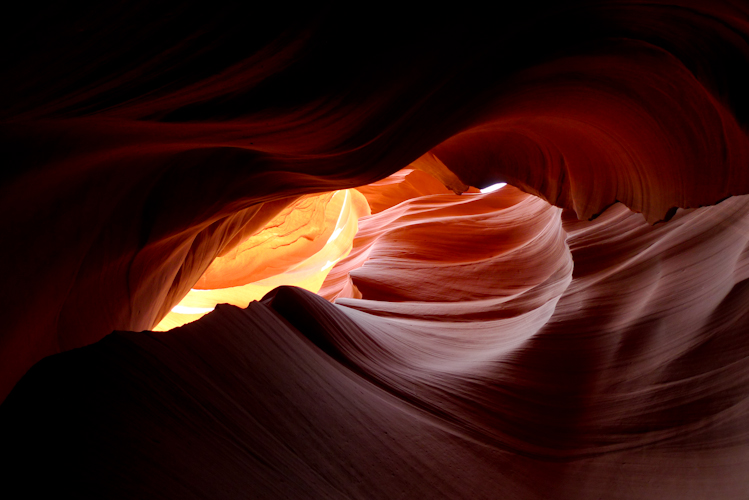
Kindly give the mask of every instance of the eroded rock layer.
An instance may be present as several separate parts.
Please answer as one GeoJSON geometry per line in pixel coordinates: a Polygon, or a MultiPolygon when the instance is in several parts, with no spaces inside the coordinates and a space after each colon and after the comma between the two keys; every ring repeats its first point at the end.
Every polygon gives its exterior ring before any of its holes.
{"type": "Polygon", "coordinates": [[[397,228],[377,239],[354,280],[364,298],[339,300],[336,305],[299,288],[279,288],[244,310],[223,305],[198,322],[164,333],[114,333],[93,346],[49,358],[32,369],[2,407],[2,422],[21,433],[5,437],[4,446],[19,458],[13,478],[40,468],[53,471],[62,487],[94,496],[202,497],[215,496],[380,498],[384,497],[493,498],[505,495],[523,498],[707,498],[740,498],[746,490],[744,465],[749,445],[747,310],[749,267],[749,197],[736,197],[714,207],[678,212],[668,224],[652,226],[620,204],[588,223],[509,187],[491,195],[425,195],[362,220],[362,226],[394,211],[396,221],[412,216],[419,239],[396,238],[397,228]],[[450,296],[437,296],[419,271],[427,264],[453,276],[450,296]],[[490,239],[470,252],[470,241],[454,239],[466,252],[453,249],[443,255],[446,231],[455,235],[468,228],[482,235],[490,239]],[[391,295],[382,295],[394,268],[402,281],[415,283],[407,297],[395,286],[391,295]],[[458,213],[471,203],[479,205],[465,217],[458,213]],[[502,272],[488,270],[504,261],[502,272]],[[515,270],[532,269],[532,278],[515,270]],[[81,459],[67,455],[74,447],[81,459]],[[518,265],[531,257],[533,266],[518,265]]]}
{"type": "Polygon", "coordinates": [[[0,119],[5,167],[0,185],[3,328],[0,334],[0,400],[1,454],[8,460],[9,491],[64,492],[94,497],[457,498],[746,498],[749,426],[749,165],[749,8],[745,2],[680,0],[665,2],[575,2],[554,6],[529,1],[491,17],[456,11],[395,16],[384,10],[352,23],[336,6],[295,13],[153,2],[138,5],[32,6],[4,31],[0,119]],[[221,306],[197,322],[166,332],[150,332],[193,288],[228,289],[298,271],[313,273],[321,294],[280,287],[245,308],[221,306]],[[359,233],[325,256],[348,202],[359,233]],[[274,246],[263,233],[289,220],[286,244],[274,246]],[[513,185],[486,195],[476,190],[497,181],[513,185]],[[307,209],[306,223],[290,224],[307,209]]]}

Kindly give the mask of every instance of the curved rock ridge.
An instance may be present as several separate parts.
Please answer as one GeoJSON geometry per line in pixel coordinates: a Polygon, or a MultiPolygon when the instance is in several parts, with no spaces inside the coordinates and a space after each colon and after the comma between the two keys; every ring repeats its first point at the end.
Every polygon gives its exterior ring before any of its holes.
{"type": "MultiPolygon", "coordinates": [[[[2,424],[17,431],[3,434],[3,446],[19,458],[12,466],[11,480],[22,481],[40,465],[59,479],[55,487],[97,496],[116,496],[115,492],[157,497],[232,496],[248,492],[260,497],[381,497],[492,498],[505,494],[528,498],[707,498],[741,498],[746,488],[744,461],[749,443],[747,344],[749,272],[749,197],[735,197],[715,207],[678,211],[670,222],[654,226],[619,204],[592,221],[580,221],[514,189],[504,189],[490,195],[430,195],[410,201],[435,205],[434,196],[443,196],[458,206],[473,202],[517,202],[497,212],[542,204],[567,235],[564,254],[575,262],[574,272],[556,299],[507,319],[483,318],[452,322],[417,314],[430,300],[412,301],[413,317],[395,317],[367,307],[384,301],[347,299],[335,304],[300,288],[280,287],[244,310],[223,305],[199,321],[164,333],[115,333],[92,346],[51,357],[33,368],[0,409],[2,424]],[[66,456],[73,445],[82,451],[77,459],[66,456]]],[[[402,251],[398,257],[373,252],[362,270],[384,258],[412,263],[412,256],[402,251]]],[[[446,217],[445,225],[475,224],[475,218],[446,217]]],[[[456,281],[475,294],[475,281],[456,281]]],[[[444,264],[459,276],[463,263],[444,264]]],[[[370,218],[403,210],[400,204],[370,218]]]]}
{"type": "Polygon", "coordinates": [[[399,498],[746,498],[749,235],[749,6],[742,0],[525,2],[503,5],[501,15],[484,15],[466,6],[408,12],[378,8],[354,20],[340,6],[220,6],[159,0],[146,3],[24,4],[1,33],[0,120],[3,287],[0,339],[0,402],[0,450],[12,484],[34,496],[134,497],[399,498]],[[186,306],[206,309],[259,279],[270,293],[243,309],[222,305],[197,322],[163,333],[149,331],[198,286],[219,287],[216,298],[186,306]],[[352,189],[350,221],[360,216],[357,237],[326,250],[341,192],[352,189]],[[264,240],[263,229],[302,213],[307,202],[309,220],[289,225],[287,253],[264,240]],[[321,294],[281,285],[298,270],[304,283],[321,294]],[[488,195],[475,192],[499,181],[512,185],[488,195]]]}
{"type": "MultiPolygon", "coordinates": [[[[413,403],[458,420],[471,416],[460,425],[471,430],[480,428],[485,439],[502,432],[501,444],[521,446],[523,453],[542,453],[554,456],[587,456],[662,443],[678,448],[723,448],[722,441],[741,447],[746,446],[749,430],[742,420],[746,418],[746,371],[742,366],[749,351],[739,339],[747,324],[746,292],[749,258],[749,197],[736,197],[715,207],[677,212],[669,224],[652,226],[621,205],[615,205],[594,222],[581,222],[568,214],[563,225],[575,265],[574,277],[563,285],[554,300],[508,320],[492,321],[491,302],[481,300],[486,316],[473,315],[470,322],[451,322],[453,310],[476,311],[470,302],[430,303],[432,288],[402,246],[421,242],[437,256],[441,248],[411,233],[415,240],[392,243],[384,253],[371,252],[360,273],[376,280],[386,267],[399,268],[400,284],[425,301],[398,302],[397,285],[391,301],[337,300],[344,312],[365,334],[353,336],[322,321],[332,341],[350,363],[413,403]],[[733,434],[731,439],[716,441],[717,428],[733,434]]],[[[482,281],[462,274],[462,264],[453,265],[453,281],[441,280],[469,291],[482,281]]],[[[501,284],[504,277],[495,271],[487,282],[487,290],[501,284]]],[[[283,311],[291,323],[298,314],[289,306],[283,311]]],[[[453,233],[448,228],[434,233],[453,233]]]]}
{"type": "MultiPolygon", "coordinates": [[[[411,168],[404,168],[381,180],[364,186],[356,187],[357,191],[364,195],[370,207],[371,213],[375,214],[410,199],[433,194],[447,194],[451,191],[441,182],[432,175],[422,170],[411,168]]],[[[477,192],[474,189],[468,192],[477,192]]]]}
{"type": "Polygon", "coordinates": [[[749,183],[749,172],[743,166],[749,162],[749,143],[745,132],[732,113],[710,93],[681,60],[665,50],[643,41],[616,40],[586,49],[583,54],[560,58],[518,73],[506,82],[500,97],[489,105],[481,122],[449,139],[435,148],[434,153],[465,181],[474,185],[487,184],[490,178],[508,182],[564,208],[571,208],[583,219],[593,218],[617,200],[645,216],[650,223],[665,219],[672,208],[708,205],[736,194],[742,194],[749,183]],[[544,169],[528,168],[529,165],[543,165],[544,169]]]}
{"type": "MultiPolygon", "coordinates": [[[[572,275],[572,260],[566,245],[560,217],[561,210],[510,186],[491,194],[429,195],[411,199],[375,215],[361,219],[351,254],[333,269],[321,291],[323,296],[331,297],[326,285],[344,273],[349,276],[357,293],[356,307],[376,314],[455,321],[500,318],[536,309],[546,301],[560,297],[572,275]]],[[[338,293],[336,303],[350,304],[338,293]]]]}
{"type": "Polygon", "coordinates": [[[356,233],[358,218],[370,214],[365,198],[354,190],[343,190],[305,198],[287,207],[262,229],[216,258],[197,282],[193,288],[205,290],[238,286],[268,278],[291,271],[308,258],[317,254],[330,243],[340,241],[342,249],[350,246],[350,241],[356,233]]]}
{"type": "Polygon", "coordinates": [[[0,339],[0,394],[5,394],[31,365],[46,355],[94,342],[113,330],[150,329],[183,298],[216,257],[259,229],[298,196],[366,185],[418,161],[454,191],[505,181],[589,219],[619,199],[652,222],[669,217],[675,208],[714,204],[730,195],[748,194],[746,125],[749,117],[747,11],[742,2],[682,0],[658,3],[576,2],[560,5],[531,2],[506,7],[502,16],[476,16],[474,11],[392,16],[384,10],[352,23],[336,8],[290,13],[268,5],[248,16],[264,21],[248,31],[241,6],[211,9],[163,0],[147,6],[38,6],[27,11],[3,33],[3,47],[13,47],[2,66],[0,127],[7,166],[0,187],[0,209],[4,215],[2,261],[15,263],[3,286],[6,328],[0,339]]]}
{"type": "Polygon", "coordinates": [[[185,296],[153,329],[161,332],[198,319],[211,310],[220,302],[245,307],[253,300],[258,300],[277,286],[294,285],[317,293],[331,268],[350,252],[359,217],[370,214],[370,210],[366,200],[358,191],[350,189],[303,197],[287,206],[258,232],[228,248],[212,262],[194,286],[185,296]]]}

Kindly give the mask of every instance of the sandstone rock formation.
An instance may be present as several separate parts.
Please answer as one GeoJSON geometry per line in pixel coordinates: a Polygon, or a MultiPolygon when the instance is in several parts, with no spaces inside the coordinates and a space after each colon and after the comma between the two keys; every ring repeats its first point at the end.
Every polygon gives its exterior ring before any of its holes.
{"type": "Polygon", "coordinates": [[[0,337],[0,448],[6,467],[6,491],[101,498],[747,498],[749,432],[749,5],[744,1],[677,0],[660,2],[528,2],[493,16],[468,11],[397,13],[384,9],[354,18],[336,5],[290,13],[288,8],[232,6],[211,9],[182,3],[29,6],[4,33],[0,125],[5,164],[0,185],[3,328],[0,337]],[[213,311],[177,329],[174,314],[213,311]],[[486,195],[477,189],[497,182],[510,185],[486,195]]]}

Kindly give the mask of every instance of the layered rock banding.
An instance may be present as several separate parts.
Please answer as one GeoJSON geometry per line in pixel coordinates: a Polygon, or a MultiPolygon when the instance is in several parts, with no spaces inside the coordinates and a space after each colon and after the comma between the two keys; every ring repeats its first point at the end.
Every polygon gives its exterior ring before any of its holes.
{"type": "Polygon", "coordinates": [[[508,9],[500,20],[453,13],[409,18],[374,14],[370,23],[351,25],[333,7],[292,19],[277,12],[253,13],[264,25],[248,32],[242,9],[206,11],[183,5],[37,9],[4,34],[16,48],[3,68],[2,138],[8,164],[0,189],[4,236],[3,331],[0,337],[2,452],[10,460],[9,483],[42,493],[62,490],[90,497],[453,498],[745,498],[747,492],[749,309],[749,99],[749,10],[744,2],[586,2],[548,8],[540,4],[508,9]],[[193,289],[234,289],[299,270],[320,293],[268,283],[268,295],[244,308],[223,304],[196,322],[165,332],[150,332],[193,289]],[[285,233],[295,244],[272,247],[263,231],[305,211],[314,214],[285,233]],[[489,195],[476,190],[497,181],[512,184],[489,195]],[[352,226],[338,224],[348,203],[352,226]],[[323,253],[339,228],[340,246],[323,253]]]}
{"type": "Polygon", "coordinates": [[[358,227],[358,218],[371,213],[366,200],[357,190],[347,189],[319,195],[308,196],[291,203],[256,233],[244,239],[214,260],[186,296],[153,329],[157,331],[164,331],[198,319],[211,310],[220,302],[245,307],[252,301],[261,299],[265,294],[279,286],[296,286],[315,293],[319,291],[327,275],[336,263],[348,255],[358,227]]]}

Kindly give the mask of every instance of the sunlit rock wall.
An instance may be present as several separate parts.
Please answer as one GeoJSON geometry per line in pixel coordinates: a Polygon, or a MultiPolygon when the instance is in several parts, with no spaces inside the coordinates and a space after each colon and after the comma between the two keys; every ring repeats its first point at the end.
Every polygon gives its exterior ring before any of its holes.
{"type": "MultiPolygon", "coordinates": [[[[4,32],[0,123],[5,164],[0,185],[3,328],[0,334],[1,453],[13,464],[8,477],[31,492],[68,491],[94,497],[545,498],[747,498],[747,409],[748,245],[749,8],[745,2],[672,1],[668,2],[571,2],[564,5],[527,2],[492,16],[473,11],[398,13],[384,8],[353,18],[336,6],[299,10],[243,7],[209,8],[181,3],[24,6],[4,32]],[[222,305],[198,322],[163,333],[148,333],[193,289],[245,286],[223,272],[227,257],[307,199],[358,187],[357,233],[335,258],[316,295],[298,288],[278,288],[245,309],[222,305]],[[487,195],[476,190],[497,181],[512,185],[487,195]]],[[[286,272],[318,253],[339,225],[321,224],[299,253],[265,252],[242,270],[262,280],[273,265],[286,272]]]]}

